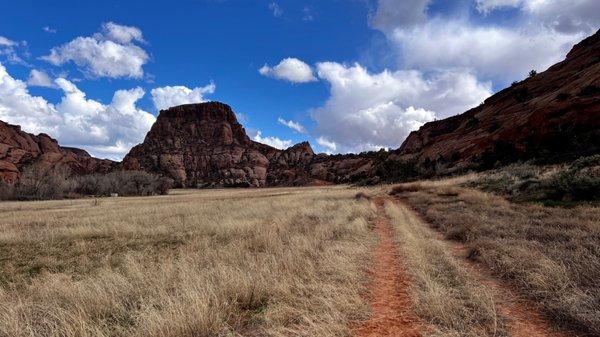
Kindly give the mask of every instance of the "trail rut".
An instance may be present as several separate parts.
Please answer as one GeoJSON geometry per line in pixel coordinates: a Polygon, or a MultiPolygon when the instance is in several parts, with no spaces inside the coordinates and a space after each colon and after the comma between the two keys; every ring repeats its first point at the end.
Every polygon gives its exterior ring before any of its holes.
{"type": "Polygon", "coordinates": [[[508,318],[507,329],[510,336],[515,337],[582,337],[583,335],[568,331],[559,330],[550,323],[547,318],[536,309],[533,302],[525,298],[516,292],[508,285],[494,278],[488,270],[483,266],[476,263],[472,262],[467,259],[467,249],[464,244],[454,241],[447,240],[441,233],[430,228],[420,214],[410,207],[404,200],[396,199],[395,202],[402,203],[415,214],[415,216],[437,236],[439,240],[444,242],[452,253],[463,266],[469,271],[476,281],[481,283],[491,290],[497,307],[501,314],[508,318]]]}
{"type": "Polygon", "coordinates": [[[408,293],[409,281],[400,261],[398,250],[395,242],[393,229],[385,213],[383,206],[385,198],[376,198],[375,202],[378,212],[378,216],[375,227],[380,239],[375,252],[375,264],[371,272],[372,281],[370,287],[369,298],[372,308],[372,314],[367,321],[353,329],[353,336],[360,337],[370,337],[381,336],[414,337],[421,336],[420,329],[422,325],[418,317],[411,312],[411,301],[408,293]]]}

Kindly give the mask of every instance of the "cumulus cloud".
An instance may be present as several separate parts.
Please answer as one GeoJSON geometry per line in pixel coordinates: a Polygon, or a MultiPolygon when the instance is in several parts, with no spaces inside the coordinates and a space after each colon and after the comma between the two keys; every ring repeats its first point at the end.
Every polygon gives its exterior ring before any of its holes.
{"type": "Polygon", "coordinates": [[[278,149],[284,149],[288,148],[293,145],[291,140],[284,140],[277,137],[270,136],[266,137],[263,137],[261,131],[256,131],[256,133],[252,138],[253,140],[258,142],[261,143],[266,144],[278,149]]]}
{"type": "Polygon", "coordinates": [[[412,0],[404,2],[389,0],[379,0],[377,9],[370,21],[372,27],[383,32],[398,52],[398,66],[405,68],[418,69],[424,71],[457,68],[466,68],[480,78],[489,79],[504,83],[524,77],[530,69],[544,70],[549,66],[561,60],[573,45],[600,25],[600,2],[593,0],[570,1],[566,0],[477,0],[474,5],[480,13],[486,14],[498,8],[509,7],[519,7],[524,17],[513,26],[481,24],[467,16],[460,18],[443,16],[427,17],[427,7],[430,0],[412,0]]]}
{"type": "Polygon", "coordinates": [[[316,139],[317,144],[325,148],[327,153],[333,153],[335,150],[336,152],[337,147],[336,143],[328,140],[328,139],[322,136],[318,137],[316,139]]]}
{"type": "Polygon", "coordinates": [[[259,73],[264,76],[266,76],[295,83],[303,83],[316,81],[316,78],[313,74],[312,68],[304,62],[296,58],[285,58],[277,65],[272,67],[265,65],[259,69],[259,73]]]}
{"type": "Polygon", "coordinates": [[[17,54],[17,47],[22,46],[27,46],[26,40],[21,42],[21,43],[11,40],[3,36],[0,36],[0,56],[4,56],[4,57],[9,63],[25,65],[29,65],[17,54]]]}
{"type": "Polygon", "coordinates": [[[29,77],[27,81],[27,85],[32,86],[46,87],[51,88],[55,88],[57,87],[53,80],[50,77],[46,72],[40,70],[32,69],[30,73],[29,77]]]}
{"type": "Polygon", "coordinates": [[[60,102],[55,105],[38,96],[33,96],[29,93],[26,83],[10,76],[4,66],[0,63],[0,119],[13,124],[21,125],[24,131],[35,133],[44,132],[58,139],[61,145],[68,146],[82,147],[97,156],[119,159],[134,145],[141,142],[155,120],[153,115],[136,107],[136,103],[144,94],[144,90],[140,88],[116,91],[110,104],[104,104],[98,101],[90,99],[73,83],[63,78],[56,79],[55,83],[63,92],[63,96],[60,102]]]}
{"type": "Polygon", "coordinates": [[[307,132],[306,128],[298,122],[290,120],[286,120],[280,117],[278,120],[279,123],[286,126],[291,129],[297,132],[302,134],[306,134],[307,132]]]}
{"type": "Polygon", "coordinates": [[[390,35],[390,39],[398,45],[404,66],[424,70],[457,68],[456,67],[471,69],[484,78],[491,78],[505,81],[521,78],[531,69],[543,70],[562,59],[575,42],[584,37],[578,34],[574,35],[557,33],[548,29],[524,30],[515,30],[499,27],[475,26],[463,21],[456,21],[440,19],[434,19],[423,25],[408,29],[397,29],[390,35]]]}
{"type": "Polygon", "coordinates": [[[519,8],[532,19],[560,32],[567,33],[583,32],[587,34],[595,31],[600,25],[600,2],[596,0],[580,0],[576,1],[568,0],[549,0],[545,1],[535,0],[477,0],[477,9],[481,12],[486,14],[496,9],[510,7],[519,8]]]}
{"type": "Polygon", "coordinates": [[[156,88],[151,90],[152,99],[157,110],[163,110],[175,106],[185,104],[206,102],[204,95],[214,93],[216,86],[212,83],[203,87],[198,87],[191,89],[184,86],[168,86],[156,88]]]}
{"type": "Polygon", "coordinates": [[[91,37],[79,37],[61,46],[52,48],[49,55],[40,58],[57,66],[73,61],[83,73],[90,77],[129,78],[141,78],[144,74],[143,67],[149,59],[148,53],[133,42],[144,42],[141,31],[137,27],[123,26],[110,22],[102,25],[101,32],[95,34],[91,37]]]}
{"type": "Polygon", "coordinates": [[[113,22],[109,22],[102,25],[102,33],[98,35],[98,39],[105,39],[113,41],[124,44],[132,43],[130,42],[134,41],[141,42],[145,42],[142,32],[139,28],[132,26],[126,26],[117,24],[113,22]]]}
{"type": "Polygon", "coordinates": [[[374,150],[384,147],[397,148],[406,137],[409,132],[438,117],[443,117],[458,113],[478,104],[491,94],[491,84],[481,83],[471,74],[457,71],[445,71],[434,74],[429,77],[418,71],[385,71],[373,74],[359,64],[349,66],[333,62],[317,63],[317,75],[330,84],[330,96],[325,105],[312,111],[311,117],[316,121],[316,134],[318,144],[332,151],[349,152],[359,152],[365,150],[374,150]]]}

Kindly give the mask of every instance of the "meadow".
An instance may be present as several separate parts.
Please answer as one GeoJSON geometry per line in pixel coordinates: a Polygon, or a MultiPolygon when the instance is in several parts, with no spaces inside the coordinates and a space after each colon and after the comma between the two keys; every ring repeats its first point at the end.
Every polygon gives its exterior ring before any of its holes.
{"type": "Polygon", "coordinates": [[[250,335],[288,336],[338,336],[349,330],[350,322],[368,316],[368,307],[360,294],[366,283],[365,265],[369,264],[370,252],[377,239],[368,226],[374,211],[367,200],[354,200],[355,191],[345,188],[301,188],[297,189],[223,190],[196,190],[174,191],[169,196],[89,199],[31,202],[7,202],[0,204],[3,222],[0,226],[0,336],[227,336],[250,335]]]}
{"type": "Polygon", "coordinates": [[[504,197],[465,186],[481,177],[472,176],[375,187],[330,186],[293,188],[191,190],[173,190],[168,196],[97,198],[0,203],[0,336],[7,336],[161,336],[174,337],[219,336],[395,336],[401,331],[407,336],[580,336],[598,334],[600,298],[596,282],[600,274],[600,212],[596,206],[584,204],[574,208],[547,207],[539,204],[513,203],[504,197]]]}

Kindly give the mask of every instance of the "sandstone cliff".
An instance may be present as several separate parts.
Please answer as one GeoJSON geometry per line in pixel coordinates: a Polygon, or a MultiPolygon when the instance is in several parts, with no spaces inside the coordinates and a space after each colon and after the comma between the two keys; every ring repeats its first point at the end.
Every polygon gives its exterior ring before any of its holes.
{"type": "Polygon", "coordinates": [[[19,126],[13,125],[0,121],[0,180],[9,182],[13,182],[18,179],[25,168],[31,165],[36,165],[44,169],[60,167],[67,167],[74,173],[78,174],[97,173],[106,173],[113,169],[117,164],[109,160],[104,160],[91,157],[86,151],[80,149],[64,147],[59,146],[56,140],[45,134],[34,135],[29,133],[23,132],[19,126]]]}
{"type": "Polygon", "coordinates": [[[418,131],[412,132],[399,149],[391,157],[400,160],[411,160],[436,173],[445,173],[468,168],[486,168],[519,160],[536,159],[540,161],[564,161],[600,152],[600,31],[575,46],[568,54],[565,60],[551,67],[547,71],[534,75],[503,90],[487,99],[483,104],[460,115],[425,124],[418,131]]]}
{"type": "Polygon", "coordinates": [[[183,105],[161,111],[157,119],[142,144],[135,146],[123,160],[123,169],[142,170],[163,174],[172,178],[179,186],[200,187],[244,186],[281,186],[323,184],[350,181],[355,178],[355,174],[372,169],[371,161],[360,158],[334,157],[316,155],[308,142],[297,144],[285,150],[280,150],[251,140],[237,120],[235,114],[228,105],[217,102],[183,105]]]}

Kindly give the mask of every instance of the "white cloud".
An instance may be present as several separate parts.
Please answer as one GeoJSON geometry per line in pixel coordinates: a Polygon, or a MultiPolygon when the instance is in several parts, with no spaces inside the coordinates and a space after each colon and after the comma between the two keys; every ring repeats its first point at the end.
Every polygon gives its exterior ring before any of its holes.
{"type": "Polygon", "coordinates": [[[17,44],[16,42],[9,39],[5,37],[1,36],[0,37],[0,46],[6,47],[10,47],[18,45],[17,44]]]}
{"type": "Polygon", "coordinates": [[[423,25],[408,29],[397,29],[388,37],[399,46],[403,66],[424,70],[445,69],[460,67],[471,69],[484,78],[493,78],[506,81],[523,78],[530,69],[543,70],[562,59],[575,42],[581,39],[583,35],[570,35],[558,33],[547,29],[516,30],[498,27],[487,27],[475,26],[463,21],[451,21],[440,19],[434,19],[423,25]]]}
{"type": "Polygon", "coordinates": [[[279,5],[275,2],[271,2],[268,6],[268,7],[271,11],[274,17],[278,18],[282,16],[283,15],[283,11],[279,5]]]}
{"type": "Polygon", "coordinates": [[[316,81],[316,78],[313,74],[312,68],[304,62],[296,58],[285,58],[276,66],[272,67],[265,65],[259,69],[259,73],[264,76],[272,77],[277,79],[284,80],[294,83],[303,83],[316,81]]]}
{"type": "Polygon", "coordinates": [[[317,137],[316,140],[317,144],[323,147],[327,150],[328,153],[332,153],[337,150],[337,146],[335,142],[330,141],[324,137],[320,136],[321,137],[317,137]]]}
{"type": "Polygon", "coordinates": [[[73,61],[84,74],[93,77],[102,77],[119,78],[123,77],[140,78],[144,75],[143,66],[149,59],[148,54],[140,47],[134,44],[133,41],[144,42],[141,31],[135,27],[123,26],[110,22],[102,25],[102,33],[97,33],[90,37],[79,37],[61,46],[52,48],[49,55],[40,58],[57,66],[73,61]]]}
{"type": "Polygon", "coordinates": [[[400,1],[396,0],[378,0],[377,10],[370,17],[370,22],[371,26],[384,32],[391,32],[399,27],[410,27],[426,21],[426,9],[431,0],[404,0],[400,1]]]}
{"type": "Polygon", "coordinates": [[[51,88],[55,88],[57,87],[53,80],[50,77],[46,72],[40,70],[32,69],[30,73],[29,77],[27,81],[27,85],[32,86],[46,87],[51,88]]]}
{"type": "Polygon", "coordinates": [[[479,83],[472,74],[456,71],[439,72],[427,77],[418,71],[384,71],[380,73],[372,74],[358,64],[348,66],[332,62],[317,63],[317,76],[330,83],[330,96],[325,105],[314,110],[312,116],[316,123],[316,132],[317,142],[328,149],[343,152],[359,152],[365,150],[374,150],[384,147],[397,148],[411,131],[432,120],[437,117],[443,117],[458,113],[478,104],[491,94],[489,83],[479,83]]]}
{"type": "Polygon", "coordinates": [[[596,0],[489,0],[477,0],[476,3],[479,11],[486,14],[497,9],[507,7],[512,7],[519,8],[533,20],[538,22],[557,31],[565,33],[572,33],[581,32],[589,34],[597,30],[600,25],[600,2],[596,0]]]}
{"type": "Polygon", "coordinates": [[[280,149],[284,149],[288,148],[293,145],[291,140],[283,140],[277,137],[273,137],[271,136],[267,137],[263,137],[261,131],[256,131],[256,134],[252,139],[257,142],[269,145],[275,148],[280,149]]]}
{"type": "Polygon", "coordinates": [[[42,30],[48,33],[57,33],[57,30],[48,26],[45,26],[41,29],[44,29],[42,30]]]}
{"type": "Polygon", "coordinates": [[[126,26],[117,24],[113,22],[109,22],[102,25],[102,33],[99,37],[99,39],[105,39],[117,42],[123,44],[127,44],[133,42],[131,41],[145,42],[142,32],[139,28],[132,26],[126,26]]]}
{"type": "Polygon", "coordinates": [[[286,120],[280,117],[278,120],[279,123],[288,127],[297,132],[302,134],[306,134],[307,132],[306,128],[304,126],[297,122],[290,120],[286,120]]]}
{"type": "Polygon", "coordinates": [[[204,95],[214,93],[216,86],[212,83],[206,86],[190,89],[184,86],[168,86],[156,88],[151,90],[152,99],[157,110],[167,109],[171,107],[184,104],[206,102],[204,95]]]}
{"type": "Polygon", "coordinates": [[[431,18],[427,18],[427,7],[431,0],[413,0],[407,1],[379,0],[377,10],[370,20],[371,27],[382,31],[398,52],[398,65],[404,68],[417,69],[424,71],[458,68],[467,68],[478,77],[503,82],[524,78],[530,69],[544,70],[549,66],[561,60],[573,45],[600,25],[600,2],[595,0],[476,0],[475,5],[480,12],[486,14],[498,8],[509,7],[520,7],[524,17],[513,26],[505,26],[476,23],[468,17],[457,18],[440,15],[431,18]]]}
{"type": "Polygon", "coordinates": [[[27,41],[22,41],[21,43],[14,41],[0,35],[0,56],[5,56],[5,58],[9,63],[25,65],[27,66],[29,64],[23,60],[17,53],[16,49],[20,46],[27,47],[27,41]]]}
{"type": "Polygon", "coordinates": [[[24,81],[15,79],[8,74],[4,66],[0,63],[0,119],[13,124],[21,125],[24,131],[35,133],[44,132],[59,140],[60,145],[84,148],[96,156],[119,159],[134,145],[141,142],[155,120],[153,115],[136,107],[136,102],[144,95],[144,91],[140,88],[116,91],[110,104],[106,104],[87,98],[85,93],[78,89],[76,85],[63,78],[56,79],[55,83],[64,93],[60,102],[56,105],[48,102],[44,98],[31,95],[24,81]]]}

